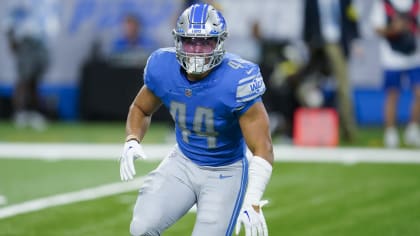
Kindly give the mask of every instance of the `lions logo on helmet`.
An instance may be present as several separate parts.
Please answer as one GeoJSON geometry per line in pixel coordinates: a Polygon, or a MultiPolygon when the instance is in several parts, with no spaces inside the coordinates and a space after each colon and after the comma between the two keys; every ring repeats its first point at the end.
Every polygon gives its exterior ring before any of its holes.
{"type": "Polygon", "coordinates": [[[176,26],[173,32],[175,42],[176,54],[179,64],[190,74],[201,74],[206,72],[220,64],[226,51],[223,48],[223,43],[227,36],[227,30],[225,20],[221,13],[212,6],[207,4],[194,4],[183,12],[178,19],[176,26]]]}

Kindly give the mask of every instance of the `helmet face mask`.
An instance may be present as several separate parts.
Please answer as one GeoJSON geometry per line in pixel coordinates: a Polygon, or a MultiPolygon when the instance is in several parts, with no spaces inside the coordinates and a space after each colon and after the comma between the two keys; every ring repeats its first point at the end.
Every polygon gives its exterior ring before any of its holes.
{"type": "Polygon", "coordinates": [[[226,25],[225,21],[221,13],[208,4],[195,4],[185,10],[178,19],[175,29],[173,31],[177,59],[181,66],[185,69],[188,74],[202,74],[210,70],[221,63],[225,52],[223,48],[223,43],[227,36],[226,25]]]}

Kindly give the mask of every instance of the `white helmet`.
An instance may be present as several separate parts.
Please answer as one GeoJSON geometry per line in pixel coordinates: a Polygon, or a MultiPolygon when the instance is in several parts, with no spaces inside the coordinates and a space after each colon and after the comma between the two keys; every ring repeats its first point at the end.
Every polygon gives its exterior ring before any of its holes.
{"type": "Polygon", "coordinates": [[[222,14],[209,4],[194,4],[185,10],[180,16],[177,21],[176,26],[173,32],[175,43],[177,59],[181,66],[190,74],[203,74],[221,63],[225,52],[223,48],[223,43],[227,36],[226,22],[222,14]]]}

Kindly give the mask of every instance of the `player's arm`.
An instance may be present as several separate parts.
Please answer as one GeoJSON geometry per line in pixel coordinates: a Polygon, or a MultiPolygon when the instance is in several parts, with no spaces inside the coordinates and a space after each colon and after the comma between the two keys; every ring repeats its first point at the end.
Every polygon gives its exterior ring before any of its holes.
{"type": "Polygon", "coordinates": [[[237,220],[236,231],[236,235],[238,235],[243,224],[244,226],[246,236],[257,235],[268,236],[268,228],[261,208],[265,203],[261,199],[271,175],[272,170],[273,156],[272,142],[269,130],[269,121],[267,113],[262,102],[255,102],[239,119],[241,129],[247,144],[254,156],[250,159],[249,169],[249,173],[247,190],[242,208],[237,220]]]}
{"type": "Polygon", "coordinates": [[[237,74],[239,79],[236,89],[236,110],[239,115],[239,124],[246,143],[254,157],[250,159],[247,192],[245,198],[244,205],[250,205],[255,206],[257,212],[260,208],[260,201],[266,186],[271,176],[273,159],[273,152],[269,126],[269,120],[267,112],[261,100],[261,97],[265,91],[265,85],[259,67],[252,63],[248,63],[245,61],[238,60],[229,63],[237,74]]]}
{"type": "Polygon", "coordinates": [[[400,17],[396,16],[391,21],[390,25],[385,27],[376,28],[376,31],[379,35],[387,38],[396,36],[407,30],[408,30],[409,24],[406,20],[400,17]]]}
{"type": "Polygon", "coordinates": [[[271,138],[269,126],[269,120],[268,115],[264,106],[262,102],[256,102],[241,116],[239,120],[242,132],[248,147],[255,156],[262,158],[272,165],[273,162],[273,151],[271,138]]]}
{"type": "Polygon", "coordinates": [[[247,145],[253,155],[252,159],[250,161],[248,190],[244,202],[252,204],[254,206],[258,206],[266,186],[271,176],[272,165],[274,157],[273,153],[272,142],[269,127],[269,119],[265,108],[262,102],[255,102],[239,119],[241,129],[247,145]]]}
{"type": "Polygon", "coordinates": [[[130,139],[134,139],[141,143],[147,130],[150,124],[152,114],[160,107],[161,103],[160,99],[156,96],[144,85],[140,90],[131,105],[129,109],[128,115],[126,123],[126,127],[127,141],[130,139]]]}
{"type": "Polygon", "coordinates": [[[134,100],[130,107],[126,123],[126,142],[125,142],[122,155],[120,159],[120,174],[121,180],[125,181],[133,179],[135,174],[134,161],[139,158],[147,158],[140,143],[143,139],[150,124],[152,114],[158,109],[161,104],[161,100],[157,97],[144,85],[140,90],[134,100]]]}

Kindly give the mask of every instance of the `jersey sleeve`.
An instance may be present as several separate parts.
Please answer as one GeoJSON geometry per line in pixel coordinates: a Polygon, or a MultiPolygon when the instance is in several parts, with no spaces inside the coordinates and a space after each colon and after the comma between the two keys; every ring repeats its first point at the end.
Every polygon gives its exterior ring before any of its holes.
{"type": "Polygon", "coordinates": [[[261,97],[264,93],[266,91],[266,87],[263,80],[260,70],[258,66],[254,64],[254,65],[244,71],[242,78],[238,81],[236,89],[236,103],[235,112],[240,115],[244,113],[256,102],[261,101],[261,97]]]}
{"type": "Polygon", "coordinates": [[[179,63],[175,60],[175,54],[171,48],[160,48],[152,53],[148,59],[143,73],[144,85],[155,95],[160,98],[166,94],[168,89],[168,85],[167,81],[169,77],[170,72],[175,69],[173,65],[175,63],[179,63]]]}
{"type": "Polygon", "coordinates": [[[153,72],[154,65],[155,61],[154,54],[153,52],[149,57],[147,61],[146,65],[144,69],[143,77],[144,81],[144,86],[145,84],[150,91],[155,92],[156,88],[155,76],[153,72]]]}

